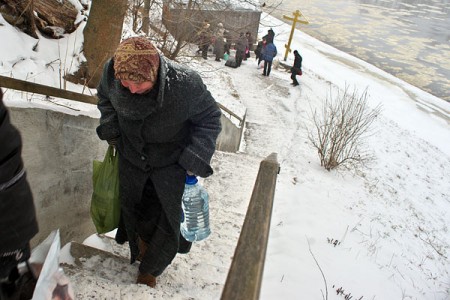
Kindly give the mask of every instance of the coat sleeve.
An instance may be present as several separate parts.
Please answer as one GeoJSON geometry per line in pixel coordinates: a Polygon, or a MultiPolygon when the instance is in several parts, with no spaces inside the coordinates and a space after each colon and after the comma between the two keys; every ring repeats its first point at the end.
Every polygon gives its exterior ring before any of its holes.
{"type": "Polygon", "coordinates": [[[108,140],[116,138],[120,136],[120,133],[118,120],[117,113],[111,102],[110,97],[111,87],[110,89],[111,83],[114,77],[113,64],[111,60],[106,63],[104,68],[102,77],[98,86],[97,89],[98,104],[97,105],[100,111],[101,115],[100,120],[100,124],[97,128],[97,134],[101,140],[108,140]]]}
{"type": "Polygon", "coordinates": [[[210,165],[210,161],[215,150],[216,140],[221,130],[221,111],[216,102],[202,81],[199,75],[196,73],[193,77],[192,87],[191,91],[193,96],[192,102],[190,105],[190,115],[189,120],[191,124],[190,137],[190,143],[183,151],[179,159],[179,164],[186,170],[188,170],[201,177],[208,177],[214,173],[210,165]]]}
{"type": "Polygon", "coordinates": [[[4,257],[4,254],[24,247],[38,231],[38,227],[32,193],[25,173],[21,154],[22,152],[22,140],[19,132],[10,122],[8,111],[3,104],[0,91],[0,143],[2,146],[0,148],[0,257],[4,257]]]}

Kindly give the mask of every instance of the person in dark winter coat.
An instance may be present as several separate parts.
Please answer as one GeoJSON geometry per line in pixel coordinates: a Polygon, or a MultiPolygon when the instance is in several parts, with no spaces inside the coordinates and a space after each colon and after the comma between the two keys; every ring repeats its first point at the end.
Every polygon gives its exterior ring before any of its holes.
{"type": "Polygon", "coordinates": [[[252,37],[250,32],[246,32],[245,37],[246,35],[247,41],[247,47],[245,51],[245,56],[244,60],[247,60],[247,58],[250,58],[250,51],[253,51],[253,37],[252,37]]]}
{"type": "Polygon", "coordinates": [[[271,27],[268,31],[268,33],[263,37],[263,40],[267,41],[266,42],[266,44],[271,43],[273,43],[275,34],[272,28],[271,27]]]}
{"type": "Polygon", "coordinates": [[[230,54],[231,47],[233,40],[232,36],[230,32],[231,31],[226,30],[225,29],[224,36],[225,42],[224,46],[224,50],[229,56],[230,54]]]}
{"type": "Polygon", "coordinates": [[[253,48],[254,40],[250,32],[246,32],[246,36],[248,44],[248,47],[249,51],[253,51],[253,48]]]}
{"type": "Polygon", "coordinates": [[[225,49],[224,44],[225,44],[223,36],[219,36],[219,35],[215,37],[214,47],[215,61],[219,61],[220,62],[222,58],[223,60],[225,49]]]}
{"type": "Polygon", "coordinates": [[[245,55],[245,51],[248,46],[247,38],[246,37],[243,32],[241,32],[236,44],[236,62],[238,67],[240,66],[245,55]]]}
{"type": "Polygon", "coordinates": [[[121,219],[115,238],[120,245],[129,240],[131,263],[141,260],[137,282],[153,287],[156,285],[156,279],[166,268],[177,254],[189,252],[191,245],[180,234],[181,200],[184,189],[185,177],[187,173],[205,177],[212,175],[213,171],[210,165],[210,161],[215,150],[216,139],[221,130],[221,112],[215,100],[207,89],[198,73],[194,71],[172,62],[161,55],[149,40],[143,37],[135,37],[124,40],[120,43],[113,57],[105,65],[102,78],[97,89],[99,98],[98,107],[101,113],[100,124],[97,129],[98,137],[116,146],[119,154],[119,177],[120,185],[121,219]]]}
{"type": "Polygon", "coordinates": [[[258,64],[260,63],[262,59],[261,57],[263,46],[263,42],[265,41],[259,41],[257,44],[257,46],[254,52],[255,54],[256,60],[259,62],[256,64],[260,65],[258,64]]]}
{"type": "Polygon", "coordinates": [[[215,61],[220,61],[224,56],[225,48],[224,43],[225,45],[224,38],[224,34],[225,30],[222,23],[218,23],[217,27],[218,27],[215,34],[214,51],[215,57],[215,61]]]}
{"type": "Polygon", "coordinates": [[[207,57],[208,49],[211,43],[211,37],[210,24],[206,22],[204,22],[201,29],[198,34],[199,51],[200,51],[203,58],[207,60],[207,57]]]}
{"type": "MultiPolygon", "coordinates": [[[[10,122],[9,114],[2,100],[3,94],[0,89],[0,200],[0,299],[12,297],[13,293],[24,295],[23,286],[19,288],[15,285],[19,278],[19,274],[17,269],[17,265],[28,260],[30,256],[30,241],[38,232],[38,226],[32,194],[26,175],[21,155],[22,149],[22,142],[20,134],[16,128],[10,122]]],[[[31,297],[34,285],[28,295],[31,297]]]]}
{"type": "Polygon", "coordinates": [[[297,75],[302,75],[302,69],[301,71],[302,65],[302,58],[300,54],[299,54],[297,50],[294,50],[294,55],[295,57],[293,66],[291,68],[291,79],[293,80],[292,85],[296,86],[299,85],[299,84],[296,78],[297,75]]]}
{"type": "Polygon", "coordinates": [[[272,63],[274,58],[277,54],[277,50],[276,46],[272,43],[268,43],[262,50],[262,58],[264,61],[264,65],[263,76],[268,76],[270,75],[272,63]]]}

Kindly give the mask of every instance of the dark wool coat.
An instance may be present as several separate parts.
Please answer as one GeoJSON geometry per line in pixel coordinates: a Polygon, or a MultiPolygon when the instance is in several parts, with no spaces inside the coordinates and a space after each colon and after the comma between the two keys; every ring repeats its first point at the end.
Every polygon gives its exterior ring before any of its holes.
{"type": "Polygon", "coordinates": [[[261,53],[263,48],[263,42],[261,41],[259,41],[256,48],[254,52],[256,57],[256,58],[260,58],[261,57],[261,53]]]}
{"type": "Polygon", "coordinates": [[[118,138],[117,147],[119,154],[119,166],[121,209],[121,220],[116,237],[119,244],[129,240],[132,264],[138,255],[137,234],[144,236],[149,248],[150,254],[145,256],[140,266],[141,272],[158,276],[170,263],[178,251],[183,252],[179,247],[181,202],[186,169],[203,178],[214,173],[209,163],[214,152],[216,139],[221,129],[221,112],[198,73],[171,62],[161,57],[157,83],[150,93],[140,95],[131,93],[114,78],[113,60],[108,61],[104,68],[103,75],[98,87],[98,107],[101,113],[100,124],[96,130],[101,140],[118,138]],[[139,225],[143,219],[152,219],[158,212],[150,211],[147,216],[143,212],[142,205],[152,193],[146,190],[154,190],[160,204],[156,228],[145,228],[139,225]]]}
{"type": "Polygon", "coordinates": [[[248,46],[248,41],[246,36],[245,35],[241,35],[238,39],[236,45],[236,51],[240,51],[240,52],[244,53],[246,49],[248,46]]]}
{"type": "Polygon", "coordinates": [[[224,45],[224,41],[223,36],[217,36],[214,45],[214,53],[216,58],[221,59],[223,58],[225,50],[224,45]]]}
{"type": "Polygon", "coordinates": [[[246,34],[247,39],[248,49],[251,51],[253,51],[253,47],[254,41],[252,36],[250,35],[252,34],[248,34],[247,36],[246,34]]]}
{"type": "Polygon", "coordinates": [[[2,101],[2,94],[0,90],[0,192],[0,256],[12,251],[24,248],[38,231],[38,228],[32,194],[24,172],[23,162],[21,157],[22,143],[20,135],[17,129],[11,124],[8,112],[2,101]]]}
{"type": "Polygon", "coordinates": [[[301,70],[302,66],[302,59],[301,55],[297,52],[295,53],[294,54],[295,57],[293,67],[294,68],[297,70],[301,70]]]}
{"type": "Polygon", "coordinates": [[[271,29],[269,29],[267,34],[263,37],[263,40],[266,40],[266,43],[273,43],[275,34],[273,30],[271,29]]]}

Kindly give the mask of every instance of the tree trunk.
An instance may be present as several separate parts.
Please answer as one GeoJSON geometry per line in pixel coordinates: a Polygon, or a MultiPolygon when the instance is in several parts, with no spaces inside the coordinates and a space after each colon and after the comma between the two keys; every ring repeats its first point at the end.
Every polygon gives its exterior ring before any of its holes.
{"type": "Polygon", "coordinates": [[[87,60],[87,74],[88,80],[87,85],[92,88],[96,87],[100,80],[102,73],[103,66],[108,59],[113,56],[114,52],[121,40],[123,24],[125,15],[127,8],[127,0],[92,0],[89,17],[84,32],[84,54],[87,60]]]}
{"type": "Polygon", "coordinates": [[[149,19],[150,8],[151,4],[150,5],[151,0],[144,0],[144,7],[142,19],[142,29],[146,36],[147,35],[148,37],[149,32],[149,28],[150,24],[149,19]]]}

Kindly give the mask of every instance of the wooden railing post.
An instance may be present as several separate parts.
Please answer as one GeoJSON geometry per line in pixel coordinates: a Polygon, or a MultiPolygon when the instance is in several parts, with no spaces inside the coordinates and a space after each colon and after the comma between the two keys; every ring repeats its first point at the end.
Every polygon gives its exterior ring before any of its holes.
{"type": "Polygon", "coordinates": [[[223,300],[254,300],[259,299],[260,290],[263,272],[271,218],[277,176],[280,167],[275,152],[264,159],[261,163],[242,229],[221,298],[223,300]]]}

